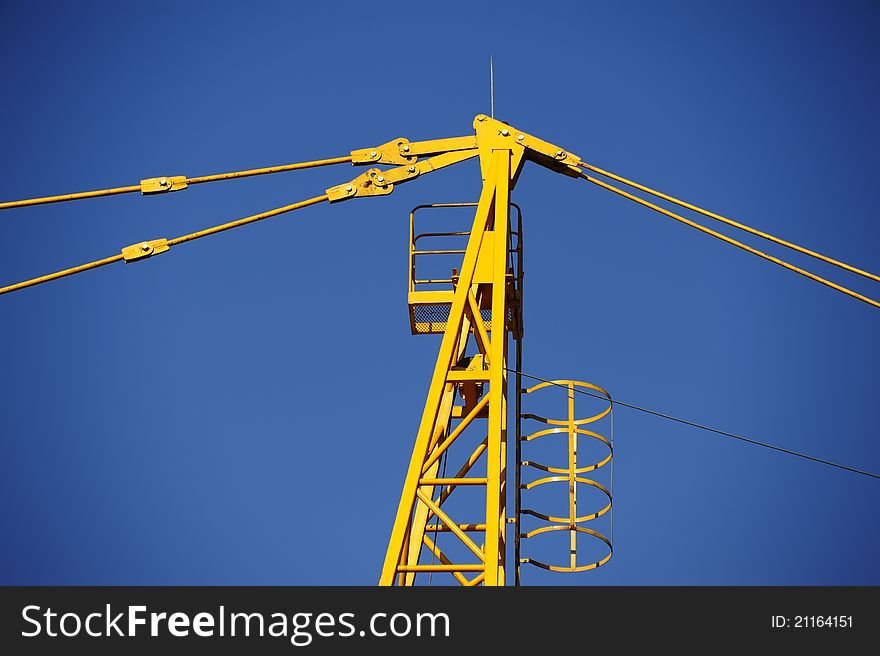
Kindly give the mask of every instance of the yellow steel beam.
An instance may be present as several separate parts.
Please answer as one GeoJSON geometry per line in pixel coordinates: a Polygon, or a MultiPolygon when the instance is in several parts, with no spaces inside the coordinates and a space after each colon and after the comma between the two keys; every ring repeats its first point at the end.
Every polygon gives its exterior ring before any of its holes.
{"type": "MultiPolygon", "coordinates": [[[[425,528],[430,510],[424,504],[418,503],[407,536],[407,547],[401,557],[401,564],[418,564],[425,533],[425,528]]],[[[447,383],[443,394],[437,420],[432,438],[432,444],[436,444],[446,434],[451,416],[455,393],[454,385],[447,383]]],[[[435,460],[425,473],[429,480],[438,474],[440,462],[435,460]]],[[[413,585],[415,580],[415,573],[406,573],[403,579],[403,585],[413,585]]],[[[432,484],[425,492],[430,497],[434,496],[434,488],[432,484]]],[[[425,485],[425,478],[421,478],[420,485],[425,485]]]]}
{"type": "Polygon", "coordinates": [[[486,555],[465,533],[458,528],[458,524],[451,519],[445,512],[417,487],[416,492],[417,497],[430,509],[432,513],[460,539],[477,558],[484,562],[486,561],[486,555]]]}
{"type": "Polygon", "coordinates": [[[485,566],[481,564],[425,564],[423,565],[400,565],[398,569],[402,572],[482,572],[485,566]]]}
{"type": "MultiPolygon", "coordinates": [[[[452,566],[453,564],[437,545],[426,535],[423,538],[423,542],[427,547],[437,558],[443,565],[452,566]]],[[[450,570],[456,580],[461,584],[466,586],[470,581],[460,573],[460,570],[450,570]]]]}
{"type": "Polygon", "coordinates": [[[437,485],[485,485],[487,482],[487,478],[471,477],[445,477],[441,478],[433,477],[430,478],[426,477],[420,480],[419,485],[424,486],[428,485],[432,486],[437,485]]]}
{"type": "Polygon", "coordinates": [[[442,455],[462,433],[466,427],[470,425],[471,421],[486,407],[489,401],[489,396],[485,395],[463,419],[442,443],[431,453],[424,466],[424,473],[426,474],[429,467],[439,460],[442,455]]]}
{"type": "MultiPolygon", "coordinates": [[[[485,532],[485,524],[470,523],[466,524],[459,523],[457,526],[461,530],[465,532],[485,532]]],[[[430,524],[426,526],[426,532],[430,533],[439,532],[450,532],[449,528],[442,524],[430,524]]]]}
{"type": "Polygon", "coordinates": [[[405,481],[380,579],[380,585],[391,585],[397,573],[405,538],[408,531],[418,490],[418,481],[421,475],[439,409],[440,401],[460,338],[459,330],[464,319],[464,309],[494,197],[494,186],[484,185],[478,205],[468,244],[464,256],[459,282],[454,293],[446,329],[443,335],[428,394],[405,481]]]}
{"type": "Polygon", "coordinates": [[[414,142],[402,137],[393,140],[379,146],[351,151],[351,159],[353,164],[361,164],[380,163],[401,165],[414,163],[419,156],[423,156],[476,148],[476,136],[469,136],[414,142]]]}
{"type": "Polygon", "coordinates": [[[511,166],[511,152],[507,149],[497,149],[492,151],[490,171],[493,176],[492,183],[495,189],[493,227],[494,247],[492,267],[493,276],[491,298],[492,323],[490,353],[489,413],[488,428],[486,512],[486,573],[484,584],[488,586],[505,585],[505,530],[506,524],[503,482],[506,472],[506,358],[508,337],[506,327],[507,306],[506,280],[508,253],[509,205],[511,166]]]}
{"type": "Polygon", "coordinates": [[[468,311],[475,329],[474,336],[479,349],[486,359],[490,358],[490,341],[482,319],[480,310],[473,292],[468,293],[468,303],[466,307],[468,311]]]}
{"type": "Polygon", "coordinates": [[[420,175],[444,168],[478,156],[478,151],[474,149],[442,154],[422,161],[386,170],[372,168],[348,182],[329,188],[327,192],[330,202],[334,203],[357,197],[388,195],[393,191],[394,185],[412,180],[420,175]]]}
{"type": "MultiPolygon", "coordinates": [[[[468,459],[457,472],[454,477],[459,478],[466,476],[470,469],[474,466],[481,456],[487,449],[488,436],[482,440],[477,446],[468,459]]],[[[438,505],[442,505],[449,496],[455,489],[456,485],[451,485],[446,487],[439,498],[438,505]]]]}
{"type": "MultiPolygon", "coordinates": [[[[419,561],[428,518],[433,514],[423,503],[417,502],[415,512],[407,536],[407,541],[401,559],[401,564],[417,564],[419,561]]],[[[455,397],[455,385],[447,382],[441,402],[441,406],[430,443],[428,448],[428,452],[434,452],[447,434],[455,397]]],[[[463,357],[466,347],[468,334],[470,330],[470,323],[465,316],[459,331],[459,338],[453,358],[457,361],[463,357]]],[[[439,460],[435,459],[423,468],[423,477],[420,481],[420,486],[425,486],[425,478],[436,477],[439,469],[439,460]]],[[[409,586],[415,584],[415,573],[402,573],[398,583],[409,586]]],[[[434,495],[434,486],[430,485],[426,493],[432,499],[434,495]]]]}
{"type": "Polygon", "coordinates": [[[473,149],[477,147],[476,138],[475,134],[466,136],[414,142],[400,147],[400,152],[410,155],[423,156],[456,151],[473,149]]]}
{"type": "Polygon", "coordinates": [[[482,583],[485,579],[485,572],[483,572],[471,580],[466,583],[466,587],[474,587],[482,583]]]}

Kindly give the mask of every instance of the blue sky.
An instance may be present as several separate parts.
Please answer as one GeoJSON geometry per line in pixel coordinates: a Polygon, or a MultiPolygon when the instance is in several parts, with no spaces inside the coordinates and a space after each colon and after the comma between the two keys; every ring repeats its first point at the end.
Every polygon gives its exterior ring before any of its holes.
{"type": "MultiPolygon", "coordinates": [[[[469,134],[474,114],[488,111],[488,54],[496,63],[496,117],[575,152],[588,161],[871,271],[880,270],[874,175],[879,165],[880,10],[872,3],[350,3],[190,3],[162,9],[149,5],[35,3],[0,5],[0,62],[6,98],[0,129],[1,200],[129,184],[156,175],[198,175],[340,155],[403,135],[413,140],[469,134]]],[[[405,284],[408,211],[416,204],[476,199],[479,171],[471,162],[400,187],[392,196],[313,208],[186,245],[139,265],[114,265],[0,299],[3,363],[0,375],[1,582],[7,584],[372,584],[377,580],[439,339],[409,335],[405,284]]],[[[526,219],[525,370],[540,376],[590,380],[628,401],[872,471],[880,470],[876,401],[878,311],[595,188],[532,166],[526,168],[513,195],[526,219]]],[[[878,482],[620,409],[616,414],[614,560],[598,571],[567,578],[524,569],[527,584],[879,584],[878,482]]],[[[0,215],[0,280],[5,284],[110,255],[139,240],[170,237],[316,195],[356,174],[345,166],[195,187],[166,197],[124,196],[9,211],[0,215]]],[[[876,297],[876,286],[795,257],[791,259],[876,297]]]]}

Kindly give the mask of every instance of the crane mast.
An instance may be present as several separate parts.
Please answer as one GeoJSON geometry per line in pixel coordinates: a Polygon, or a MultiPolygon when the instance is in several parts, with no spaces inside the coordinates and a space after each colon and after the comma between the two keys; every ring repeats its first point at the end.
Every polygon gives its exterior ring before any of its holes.
{"type": "Polygon", "coordinates": [[[486,116],[477,115],[474,124],[483,185],[459,273],[451,277],[452,289],[419,292],[412,277],[408,298],[414,333],[431,332],[434,324],[442,328],[442,339],[394,522],[380,579],[380,585],[413,585],[419,573],[448,572],[462,585],[504,586],[506,579],[508,466],[508,379],[509,333],[516,345],[516,365],[512,370],[518,372],[522,333],[522,280],[521,257],[514,263],[511,257],[517,250],[521,256],[522,228],[518,221],[515,250],[510,223],[511,195],[527,155],[546,166],[576,177],[578,157],[486,116]],[[441,506],[458,488],[476,488],[484,513],[474,517],[451,517],[441,506]],[[453,478],[438,476],[441,458],[455,442],[466,444],[464,461],[453,478]],[[439,532],[455,537],[458,556],[442,549],[430,536],[439,532]],[[419,315],[427,306],[440,315],[440,322],[420,322],[419,315]],[[432,556],[430,564],[421,562],[423,554],[432,556]],[[473,474],[482,467],[486,475],[473,474]],[[464,402],[455,404],[456,395],[464,402]]]}
{"type": "Polygon", "coordinates": [[[770,255],[585,173],[584,169],[690,211],[879,283],[878,276],[698,207],[582,161],[577,155],[481,113],[473,120],[474,135],[413,142],[401,137],[379,146],[352,151],[349,156],[199,177],[167,176],[143,179],[137,185],[0,203],[0,210],[126,193],[165,194],[209,182],[347,163],[354,165],[395,165],[388,169],[370,168],[350,181],[328,188],[322,195],[169,239],[150,239],[127,246],[115,255],[0,288],[1,295],[118,262],[131,263],[154,257],[186,243],[323,202],[333,203],[391,194],[396,185],[477,157],[483,184],[477,203],[419,206],[410,215],[410,256],[408,302],[413,335],[442,335],[397,509],[379,581],[382,586],[410,586],[436,573],[448,574],[463,586],[502,586],[512,580],[507,565],[508,525],[515,527],[515,584],[520,584],[519,569],[521,562],[556,572],[582,572],[608,563],[612,552],[611,538],[584,524],[611,513],[611,488],[583,475],[610,464],[613,454],[613,423],[609,438],[597,431],[614,406],[610,394],[596,385],[571,380],[551,381],[521,373],[523,299],[523,216],[510,197],[526,160],[572,178],[579,178],[876,308],[880,302],[770,255]],[[475,208],[469,231],[416,234],[413,223],[417,209],[454,206],[475,208]],[[567,564],[549,564],[534,557],[520,558],[521,539],[568,531],[567,564]],[[567,390],[567,417],[552,418],[521,412],[522,395],[553,387],[567,390]],[[568,516],[522,507],[522,492],[553,483],[568,485],[568,516]],[[554,466],[520,456],[523,443],[554,435],[567,447],[567,464],[554,466]],[[509,381],[515,375],[515,516],[507,518],[509,381]],[[419,256],[452,253],[463,256],[448,278],[419,278],[416,263],[419,256]],[[422,250],[416,243],[428,237],[451,236],[468,239],[464,249],[422,250]],[[588,535],[608,549],[587,563],[578,559],[577,535],[588,535]],[[577,419],[575,393],[595,397],[606,405],[597,413],[577,419]],[[599,493],[600,507],[579,511],[578,486],[599,493]],[[579,438],[592,438],[602,453],[594,459],[579,449],[579,438]],[[478,502],[452,507],[446,502],[451,495],[477,494],[478,502]],[[521,477],[526,470],[550,473],[525,481],[521,477]],[[522,375],[543,382],[523,390],[522,375]],[[523,421],[538,422],[535,430],[523,436],[523,421]],[[455,474],[446,476],[447,461],[452,461],[455,474]],[[530,516],[531,528],[520,526],[523,517],[530,516]],[[508,363],[513,342],[513,367],[508,363]]]}
{"type": "Polygon", "coordinates": [[[505,584],[508,380],[508,331],[519,340],[521,297],[510,263],[510,192],[522,163],[522,146],[518,150],[508,142],[491,141],[479,150],[483,185],[459,274],[452,291],[409,291],[409,302],[415,317],[422,305],[449,306],[443,335],[391,535],[380,581],[381,585],[413,585],[417,572],[450,572],[461,584],[496,586],[505,584]],[[451,518],[440,506],[458,487],[473,486],[483,492],[485,513],[476,522],[471,518],[451,518]],[[455,441],[468,442],[470,455],[453,478],[438,477],[441,457],[455,441]],[[470,559],[450,558],[430,537],[431,530],[453,534],[466,548],[470,559]],[[439,565],[419,563],[424,548],[440,561],[439,565]],[[485,462],[485,476],[475,476],[471,473],[482,458],[485,462]],[[455,404],[457,394],[464,402],[455,404]]]}

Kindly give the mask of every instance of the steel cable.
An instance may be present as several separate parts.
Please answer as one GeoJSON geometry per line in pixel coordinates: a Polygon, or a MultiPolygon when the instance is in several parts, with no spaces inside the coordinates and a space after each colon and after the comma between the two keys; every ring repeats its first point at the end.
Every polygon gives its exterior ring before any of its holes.
{"type": "MultiPolygon", "coordinates": [[[[615,399],[611,403],[641,412],[727,437],[815,462],[873,478],[880,479],[880,475],[798,452],[719,429],[650,409],[634,404],[615,399]]],[[[517,373],[525,377],[563,388],[568,390],[568,385],[563,385],[547,379],[511,369],[505,368],[508,372],[517,373]]],[[[576,392],[608,402],[606,397],[575,387],[576,392]]]]}
{"type": "Polygon", "coordinates": [[[585,162],[581,161],[580,165],[594,172],[690,210],[775,243],[864,277],[880,283],[880,276],[876,275],[800,246],[720,215],[681,200],[585,162]]]}
{"type": "Polygon", "coordinates": [[[620,195],[668,217],[674,219],[698,230],[792,271],[880,309],[880,302],[858,293],[768,254],[668,210],[646,200],[586,174],[580,173],[579,177],[616,194],[620,195]]]}

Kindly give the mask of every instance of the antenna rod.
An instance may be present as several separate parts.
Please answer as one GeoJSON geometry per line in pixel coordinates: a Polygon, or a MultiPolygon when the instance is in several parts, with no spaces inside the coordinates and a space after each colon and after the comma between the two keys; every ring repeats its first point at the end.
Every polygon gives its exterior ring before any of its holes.
{"type": "Polygon", "coordinates": [[[490,114],[493,119],[494,117],[494,73],[493,58],[491,52],[490,55],[490,114]]]}

